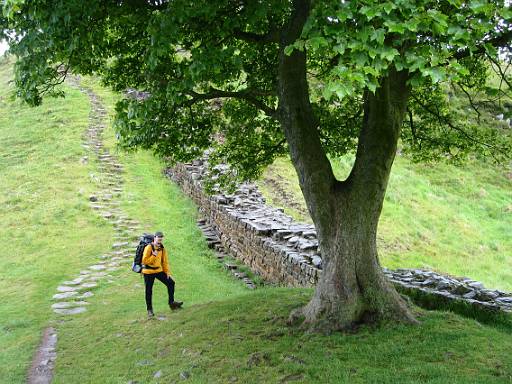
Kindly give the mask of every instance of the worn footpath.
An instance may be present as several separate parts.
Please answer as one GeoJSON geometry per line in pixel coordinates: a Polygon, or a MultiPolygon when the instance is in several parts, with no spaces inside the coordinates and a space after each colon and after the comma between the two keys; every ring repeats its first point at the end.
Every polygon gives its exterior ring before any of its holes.
{"type": "MultiPolygon", "coordinates": [[[[97,173],[89,175],[97,190],[89,198],[91,208],[114,227],[115,233],[111,249],[100,255],[97,262],[80,271],[75,276],[71,276],[57,287],[53,297],[52,311],[59,317],[76,315],[86,312],[91,299],[94,295],[94,290],[103,283],[113,282],[114,273],[122,267],[126,269],[131,262],[137,237],[141,230],[140,224],[136,221],[131,219],[122,211],[116,198],[123,192],[123,167],[118,160],[104,145],[102,139],[102,133],[106,126],[106,111],[100,99],[92,90],[82,87],[78,76],[69,80],[72,85],[78,88],[89,97],[91,105],[88,128],[83,137],[83,146],[87,153],[80,159],[84,163],[97,161],[97,173]]],[[[51,383],[54,364],[57,357],[56,348],[58,337],[58,327],[49,327],[44,331],[41,344],[36,353],[30,370],[28,374],[28,383],[33,384],[51,383]]]]}

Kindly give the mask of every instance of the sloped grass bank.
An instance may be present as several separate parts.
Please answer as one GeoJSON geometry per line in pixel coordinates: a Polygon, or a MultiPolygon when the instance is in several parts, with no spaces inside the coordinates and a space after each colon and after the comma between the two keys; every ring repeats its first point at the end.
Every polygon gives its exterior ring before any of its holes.
{"type": "MultiPolygon", "coordinates": [[[[414,164],[405,158],[397,156],[391,175],[379,227],[379,245],[382,264],[389,268],[427,268],[438,272],[469,277],[483,282],[487,287],[512,291],[512,169],[507,170],[477,161],[471,161],[459,167],[448,164],[414,164]]],[[[287,159],[278,159],[266,172],[259,184],[265,196],[271,204],[285,207],[286,211],[299,220],[310,221],[293,167],[287,159]],[[285,190],[286,199],[281,198],[285,190]]],[[[333,160],[333,169],[339,179],[347,177],[351,164],[349,157],[333,160]]]]}
{"type": "Polygon", "coordinates": [[[456,384],[481,383],[509,383],[512,378],[512,359],[509,353],[511,338],[510,329],[498,329],[486,326],[450,313],[438,312],[423,312],[420,326],[391,325],[380,329],[362,328],[355,334],[333,334],[329,335],[305,334],[302,330],[286,325],[286,319],[290,310],[299,304],[304,304],[311,293],[310,289],[262,289],[243,296],[233,296],[224,300],[186,306],[182,311],[166,314],[166,320],[145,320],[141,313],[136,313],[134,302],[118,290],[111,291],[103,303],[102,309],[98,307],[80,321],[81,332],[77,332],[75,319],[61,327],[62,339],[60,348],[66,352],[58,361],[56,384],[73,383],[80,377],[80,383],[175,383],[179,382],[196,383],[375,383],[404,384],[423,383],[456,384]]]}
{"type": "Polygon", "coordinates": [[[51,310],[52,298],[59,283],[78,272],[104,251],[113,233],[89,208],[87,198],[92,188],[90,174],[94,172],[94,164],[83,164],[80,160],[84,153],[80,138],[87,125],[89,106],[87,98],[75,89],[69,89],[66,100],[47,100],[42,107],[30,108],[10,99],[12,87],[9,83],[12,77],[11,63],[0,58],[0,140],[2,147],[0,154],[0,204],[2,211],[0,218],[0,242],[3,246],[0,258],[2,267],[0,282],[1,301],[0,312],[0,383],[20,383],[25,381],[25,376],[35,350],[40,341],[43,329],[54,316],[51,310]]]}

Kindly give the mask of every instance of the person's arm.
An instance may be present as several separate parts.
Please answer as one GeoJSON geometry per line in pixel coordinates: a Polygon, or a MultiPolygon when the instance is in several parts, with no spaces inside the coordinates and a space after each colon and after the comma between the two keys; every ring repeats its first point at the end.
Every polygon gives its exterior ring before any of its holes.
{"type": "Polygon", "coordinates": [[[146,246],[144,250],[142,260],[142,264],[151,266],[155,266],[155,264],[157,261],[157,256],[153,255],[152,251],[153,249],[151,245],[152,244],[150,244],[146,246]]]}
{"type": "Polygon", "coordinates": [[[170,277],[171,275],[170,273],[170,269],[168,261],[168,256],[167,249],[165,248],[163,249],[162,266],[163,272],[168,276],[170,277]]]}

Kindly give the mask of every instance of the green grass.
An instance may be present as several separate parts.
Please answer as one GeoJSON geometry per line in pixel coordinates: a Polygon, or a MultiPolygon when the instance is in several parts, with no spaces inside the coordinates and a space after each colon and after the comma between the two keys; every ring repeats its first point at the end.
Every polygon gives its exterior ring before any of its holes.
{"type": "MultiPolygon", "coordinates": [[[[418,326],[387,325],[381,328],[362,328],[355,334],[312,335],[285,323],[290,310],[307,302],[312,289],[266,288],[250,291],[217,264],[196,226],[197,209],[161,172],[162,164],[148,153],[118,154],[125,168],[122,206],[131,218],[139,219],[145,231],[163,230],[166,234],[165,243],[170,252],[171,268],[177,283],[176,297],[185,301],[184,310],[171,313],[167,307],[164,286],[155,284],[154,304],[157,315],[165,315],[165,320],[147,320],[145,316],[144,291],[141,278],[127,269],[116,272],[112,283],[101,283],[85,314],[63,318],[53,314],[49,308],[57,284],[77,274],[80,269],[93,263],[101,253],[110,250],[112,230],[96,217],[87,204],[88,194],[94,190],[88,173],[95,173],[94,164],[81,165],[80,137],[87,124],[88,98],[70,89],[66,100],[48,100],[43,107],[35,109],[21,106],[0,95],[0,138],[12,140],[2,153],[2,158],[20,157],[1,169],[3,206],[10,207],[1,217],[4,244],[22,244],[12,251],[21,262],[15,262],[8,255],[8,273],[3,272],[0,287],[3,293],[0,307],[1,383],[21,383],[44,326],[51,322],[58,327],[57,360],[53,384],[88,383],[177,383],[286,383],[510,383],[512,379],[511,328],[485,325],[450,313],[417,311],[422,323],[418,326]],[[63,119],[63,126],[54,131],[47,127],[42,112],[50,108],[55,119],[63,119]],[[20,196],[7,205],[10,194],[17,190],[20,196]],[[18,147],[24,154],[30,152],[31,160],[19,153],[18,147]],[[18,135],[12,134],[15,123],[18,135]],[[162,377],[153,378],[159,370],[162,377]]],[[[101,89],[95,81],[87,80],[110,109],[116,97],[101,89]]],[[[3,85],[10,75],[5,66],[0,66],[0,80],[3,85]]],[[[106,143],[114,145],[112,131],[106,133],[106,143]]]]}
{"type": "Polygon", "coordinates": [[[135,309],[142,298],[129,298],[132,292],[118,293],[120,289],[105,292],[101,305],[95,305],[77,330],[78,320],[70,321],[60,328],[59,350],[63,352],[58,361],[56,383],[74,383],[81,376],[80,383],[127,383],[130,379],[142,383],[156,382],[165,383],[181,382],[180,374],[187,371],[189,383],[277,383],[290,381],[302,383],[508,383],[512,378],[512,361],[509,352],[511,338],[510,331],[491,328],[450,313],[438,312],[424,314],[420,326],[391,325],[380,329],[361,328],[357,334],[312,335],[286,324],[286,317],[291,309],[307,300],[312,290],[279,288],[259,290],[251,294],[189,306],[181,312],[170,314],[165,321],[147,320],[135,309]],[[152,378],[159,370],[163,375],[157,380],[152,378]]]}
{"type": "Polygon", "coordinates": [[[84,153],[81,147],[81,135],[87,125],[89,106],[87,98],[75,90],[69,89],[67,100],[47,100],[43,106],[36,108],[29,108],[9,99],[13,89],[8,83],[11,78],[11,65],[4,61],[0,66],[0,141],[2,145],[0,156],[0,204],[2,211],[0,218],[0,241],[4,248],[0,256],[2,267],[0,286],[2,299],[0,307],[0,381],[7,383],[22,383],[36,345],[40,342],[41,332],[52,316],[50,308],[52,296],[59,283],[77,273],[105,250],[114,231],[95,216],[88,205],[88,193],[92,188],[90,180],[91,165],[83,165],[80,160],[84,153]]]}
{"type": "MultiPolygon", "coordinates": [[[[427,268],[443,273],[469,277],[484,282],[489,288],[499,288],[512,291],[512,172],[490,165],[472,161],[461,167],[442,163],[433,165],[425,164],[414,164],[398,155],[393,168],[380,222],[378,236],[381,260],[384,266],[391,268],[427,268]]],[[[287,159],[278,159],[266,172],[264,178],[278,180],[294,204],[302,207],[302,212],[283,202],[281,194],[264,181],[259,182],[262,192],[270,203],[285,207],[287,213],[300,220],[309,221],[294,169],[287,159]]],[[[347,177],[351,164],[351,158],[333,159],[333,168],[339,180],[347,177]]]]}

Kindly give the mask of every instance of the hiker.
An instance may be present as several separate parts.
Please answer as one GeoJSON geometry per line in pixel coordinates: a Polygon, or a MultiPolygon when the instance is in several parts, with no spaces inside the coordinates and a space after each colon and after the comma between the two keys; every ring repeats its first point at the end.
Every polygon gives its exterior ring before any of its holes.
{"type": "Polygon", "coordinates": [[[157,279],[167,286],[168,294],[169,306],[172,311],[181,307],[184,302],[174,301],[174,291],[175,283],[170,274],[168,259],[168,254],[162,243],[164,235],[159,231],[155,233],[153,242],[145,247],[143,252],[142,263],[143,267],[142,272],[144,277],[145,287],[145,298],[149,318],[154,317],[152,302],[152,294],[154,281],[157,279]]]}

